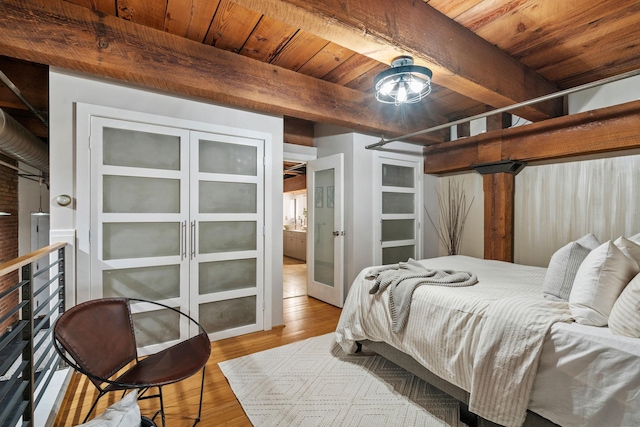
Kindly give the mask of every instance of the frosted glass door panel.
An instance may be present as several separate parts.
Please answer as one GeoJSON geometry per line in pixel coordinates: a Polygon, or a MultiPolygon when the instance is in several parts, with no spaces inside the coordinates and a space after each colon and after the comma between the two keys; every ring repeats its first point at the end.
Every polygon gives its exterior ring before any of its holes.
{"type": "Polygon", "coordinates": [[[410,240],[415,238],[415,224],[414,220],[382,220],[382,242],[402,240],[410,240]]]}
{"type": "Polygon", "coordinates": [[[180,154],[180,136],[166,135],[133,130],[103,127],[103,164],[108,165],[169,170],[179,170],[181,161],[180,154]]]}
{"type": "Polygon", "coordinates": [[[103,223],[103,259],[108,260],[130,258],[141,258],[180,255],[180,223],[159,222],[157,223],[103,223]]]}
{"type": "Polygon", "coordinates": [[[180,213],[180,181],[176,179],[148,178],[140,177],[120,176],[104,175],[103,180],[103,212],[108,213],[180,213]]]}
{"type": "Polygon", "coordinates": [[[255,146],[235,144],[199,139],[199,171],[211,173],[254,176],[257,176],[257,149],[255,146]]]}
{"type": "Polygon", "coordinates": [[[256,250],[256,242],[257,236],[256,223],[251,221],[237,222],[228,221],[214,222],[206,222],[202,221],[200,225],[198,236],[200,254],[242,251],[256,250]]]}
{"type": "Polygon", "coordinates": [[[199,181],[199,213],[256,213],[257,209],[257,185],[250,183],[199,181]]]}
{"type": "Polygon", "coordinates": [[[315,173],[315,190],[313,196],[314,216],[315,220],[314,259],[314,280],[325,285],[334,287],[334,237],[333,232],[335,229],[334,220],[335,216],[334,209],[334,203],[335,173],[334,169],[326,169],[315,173]]]}
{"type": "Polygon", "coordinates": [[[404,246],[385,248],[382,249],[382,262],[384,265],[393,264],[400,262],[406,262],[410,258],[415,258],[415,248],[412,244],[411,246],[404,246]]]}
{"type": "Polygon", "coordinates": [[[114,270],[107,270],[103,271],[103,297],[127,297],[143,299],[155,301],[180,297],[180,265],[175,265],[166,265],[136,268],[130,268],[114,270]]]}
{"type": "Polygon", "coordinates": [[[382,195],[382,214],[412,214],[415,210],[415,199],[413,193],[405,193],[383,192],[382,195]]]}
{"type": "Polygon", "coordinates": [[[382,164],[382,186],[388,186],[397,187],[414,188],[415,182],[414,168],[388,164],[382,164]]]}
{"type": "Polygon", "coordinates": [[[176,340],[180,339],[180,314],[168,309],[163,309],[152,311],[132,314],[133,320],[137,347],[144,347],[176,340]]]}
{"type": "Polygon", "coordinates": [[[374,250],[374,264],[380,264],[396,263],[420,255],[421,235],[420,223],[422,215],[422,188],[421,177],[423,168],[421,161],[417,161],[406,156],[384,153],[377,153],[374,178],[375,186],[374,194],[379,195],[373,200],[374,212],[374,223],[376,227],[376,246],[374,250]]]}
{"type": "Polygon", "coordinates": [[[209,333],[222,331],[243,326],[251,325],[256,323],[256,296],[246,297],[201,304],[199,308],[199,322],[205,329],[209,333]]]}
{"type": "Polygon", "coordinates": [[[199,263],[199,290],[200,294],[204,294],[256,287],[257,259],[242,259],[236,260],[209,262],[199,263]]]}
{"type": "Polygon", "coordinates": [[[342,307],[344,302],[344,245],[345,239],[344,216],[344,153],[338,153],[307,162],[307,217],[308,221],[306,238],[307,252],[307,294],[312,297],[338,307],[342,307]]]}

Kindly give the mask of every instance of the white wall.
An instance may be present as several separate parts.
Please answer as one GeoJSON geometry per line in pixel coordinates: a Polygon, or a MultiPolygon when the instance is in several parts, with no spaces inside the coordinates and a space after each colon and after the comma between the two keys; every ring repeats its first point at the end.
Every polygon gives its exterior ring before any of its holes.
{"type": "MultiPolygon", "coordinates": [[[[276,117],[214,105],[199,101],[158,93],[51,67],[49,76],[50,128],[51,199],[60,194],[70,194],[75,202],[66,208],[51,203],[51,242],[66,241],[72,244],[70,251],[77,268],[78,275],[72,273],[67,279],[72,288],[87,287],[88,283],[77,283],[76,277],[88,277],[86,270],[89,264],[88,253],[88,236],[81,233],[75,237],[76,230],[88,229],[88,224],[80,224],[87,219],[78,216],[77,207],[89,201],[78,199],[78,188],[88,180],[89,176],[78,176],[76,166],[78,145],[88,142],[75,140],[75,109],[77,103],[85,103],[169,117],[268,133],[272,135],[273,147],[271,155],[266,158],[265,179],[265,189],[271,209],[266,213],[267,237],[268,246],[264,252],[276,261],[265,261],[265,276],[271,291],[265,294],[265,301],[270,317],[264,321],[273,325],[282,324],[282,265],[281,261],[282,247],[282,201],[283,121],[281,117],[276,117]]],[[[75,294],[68,295],[71,299],[71,303],[75,303],[75,294]]]]}
{"type": "Polygon", "coordinates": [[[568,96],[568,113],[571,114],[598,109],[633,101],[640,100],[640,75],[629,78],[573,94],[568,96]]]}

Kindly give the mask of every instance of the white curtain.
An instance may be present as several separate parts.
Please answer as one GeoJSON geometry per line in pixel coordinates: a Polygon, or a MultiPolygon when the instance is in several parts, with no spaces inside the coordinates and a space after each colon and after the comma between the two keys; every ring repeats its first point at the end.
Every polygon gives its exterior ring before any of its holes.
{"type": "Polygon", "coordinates": [[[518,263],[546,267],[552,254],[563,245],[591,232],[602,242],[622,236],[629,236],[640,232],[640,154],[626,156],[526,167],[516,176],[515,193],[515,224],[514,261],[518,263]]]}

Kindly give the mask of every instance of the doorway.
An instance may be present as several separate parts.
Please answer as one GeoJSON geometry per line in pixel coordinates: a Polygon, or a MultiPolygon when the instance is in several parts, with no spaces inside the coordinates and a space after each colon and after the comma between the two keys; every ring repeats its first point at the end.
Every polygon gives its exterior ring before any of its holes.
{"type": "Polygon", "coordinates": [[[307,296],[307,266],[306,261],[302,261],[291,257],[283,256],[283,299],[302,296],[307,296]]]}
{"type": "Polygon", "coordinates": [[[283,298],[307,296],[307,227],[307,200],[305,163],[284,162],[283,175],[285,191],[283,197],[283,298]]]}

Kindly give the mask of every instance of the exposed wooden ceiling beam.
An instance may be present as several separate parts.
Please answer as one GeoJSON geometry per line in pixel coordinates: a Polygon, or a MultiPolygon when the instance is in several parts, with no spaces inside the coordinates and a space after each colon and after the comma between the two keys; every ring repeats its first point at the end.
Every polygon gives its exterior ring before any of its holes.
{"type": "MultiPolygon", "coordinates": [[[[456,22],[450,19],[425,3],[412,0],[297,0],[232,0],[238,4],[289,24],[389,65],[396,56],[410,54],[418,64],[428,66],[434,73],[433,79],[435,83],[497,108],[521,102],[554,92],[557,87],[534,71],[456,22]]],[[[534,122],[562,115],[562,101],[558,99],[520,109],[513,112],[534,122]]]]}
{"type": "MultiPolygon", "coordinates": [[[[369,133],[399,135],[434,124],[433,119],[426,115],[407,114],[392,106],[380,105],[371,95],[291,71],[117,18],[109,16],[60,0],[35,0],[27,2],[16,0],[3,0],[0,4],[0,54],[115,79],[158,90],[206,99],[222,104],[342,126],[369,133]]],[[[423,142],[443,141],[442,136],[430,135],[423,142]]]]}
{"type": "Polygon", "coordinates": [[[314,123],[309,121],[288,117],[284,117],[284,142],[298,145],[313,146],[314,140],[314,123]]]}
{"type": "Polygon", "coordinates": [[[505,160],[523,161],[528,162],[597,154],[619,150],[636,149],[640,148],[640,136],[637,131],[640,126],[640,100],[628,103],[553,119],[537,123],[501,130],[488,131],[482,134],[453,141],[425,147],[425,174],[439,174],[469,170],[472,164],[490,163],[505,160]]]}

